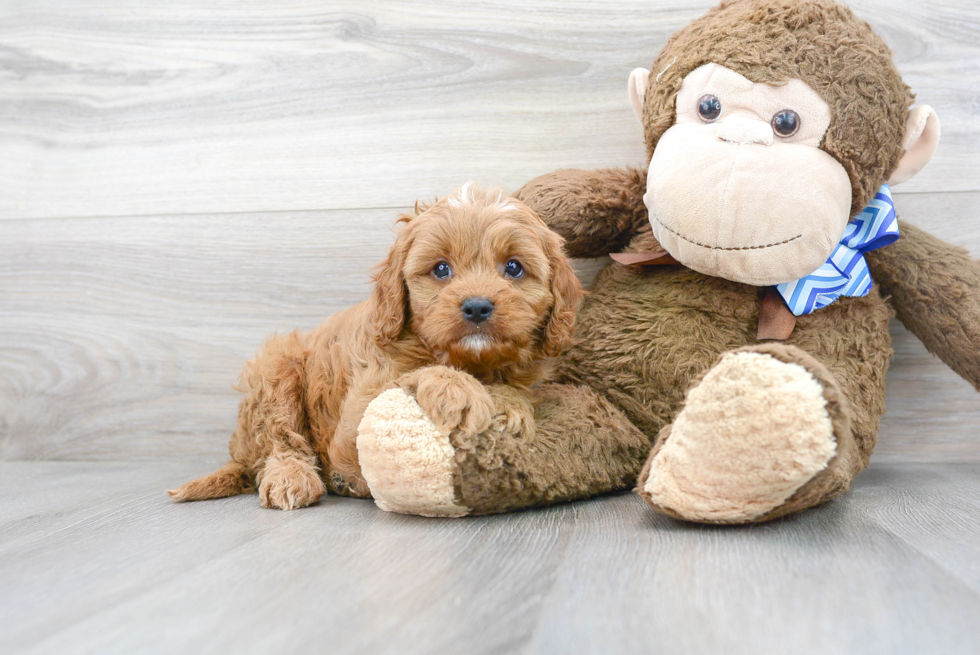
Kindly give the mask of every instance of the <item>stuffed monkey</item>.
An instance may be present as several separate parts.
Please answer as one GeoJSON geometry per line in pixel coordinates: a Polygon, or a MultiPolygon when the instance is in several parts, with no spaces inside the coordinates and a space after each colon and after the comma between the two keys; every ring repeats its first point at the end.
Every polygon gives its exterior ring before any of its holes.
{"type": "Polygon", "coordinates": [[[455,435],[440,435],[404,393],[389,390],[369,407],[359,441],[363,469],[379,506],[418,514],[461,515],[503,511],[613,491],[631,484],[655,510],[686,520],[714,523],[753,523],[800,511],[840,495],[869,461],[884,408],[885,378],[891,351],[887,322],[895,314],[927,347],[969,382],[980,389],[980,266],[965,252],[897,220],[889,187],[909,179],[929,161],[939,139],[939,121],[930,107],[912,107],[914,96],[902,80],[883,41],[847,8],[826,0],[727,0],[671,37],[650,70],[634,70],[627,85],[634,110],[643,126],[649,161],[647,169],[562,170],[539,177],[515,193],[564,238],[571,257],[613,256],[616,261],[599,273],[579,313],[574,341],[557,363],[556,382],[541,389],[534,437],[490,432],[464,443],[455,435]],[[435,440],[441,444],[443,486],[453,497],[435,509],[426,490],[431,481],[398,477],[399,461],[435,440]]]}

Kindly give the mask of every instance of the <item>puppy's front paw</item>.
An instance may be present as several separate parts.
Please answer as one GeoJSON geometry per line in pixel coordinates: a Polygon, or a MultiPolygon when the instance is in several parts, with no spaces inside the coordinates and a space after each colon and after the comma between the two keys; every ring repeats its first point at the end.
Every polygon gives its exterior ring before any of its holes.
{"type": "Polygon", "coordinates": [[[280,457],[274,455],[266,460],[259,485],[259,494],[261,503],[264,507],[288,510],[304,507],[314,503],[325,491],[325,486],[316,468],[310,464],[295,457],[280,457]]]}
{"type": "Polygon", "coordinates": [[[497,433],[518,436],[523,440],[528,441],[534,438],[536,430],[534,418],[534,408],[530,398],[527,393],[518,389],[504,385],[491,385],[488,390],[495,407],[495,412],[491,420],[491,431],[497,433]]]}
{"type": "Polygon", "coordinates": [[[494,413],[494,404],[490,395],[481,383],[467,373],[443,366],[434,366],[414,371],[398,384],[408,393],[415,396],[417,402],[438,428],[446,432],[456,430],[469,435],[480,433],[487,429],[494,413]]]}

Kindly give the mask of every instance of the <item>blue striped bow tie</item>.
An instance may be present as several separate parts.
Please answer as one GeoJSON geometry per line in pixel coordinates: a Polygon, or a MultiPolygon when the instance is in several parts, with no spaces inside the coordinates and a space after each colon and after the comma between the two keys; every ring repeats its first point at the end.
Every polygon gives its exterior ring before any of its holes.
{"type": "Polygon", "coordinates": [[[863,253],[891,244],[899,238],[898,223],[889,186],[885,184],[879,188],[874,198],[864,210],[848,224],[843,237],[826,262],[814,272],[795,281],[776,285],[777,290],[795,316],[807,314],[831,304],[841,296],[866,297],[872,286],[872,279],[863,253]]]}

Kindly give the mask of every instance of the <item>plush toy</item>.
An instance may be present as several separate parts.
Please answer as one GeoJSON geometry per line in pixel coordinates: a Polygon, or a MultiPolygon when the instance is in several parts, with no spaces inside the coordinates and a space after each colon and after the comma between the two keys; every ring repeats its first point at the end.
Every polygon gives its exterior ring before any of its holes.
{"type": "Polygon", "coordinates": [[[868,465],[884,408],[885,376],[891,354],[888,321],[894,315],[958,374],[980,389],[980,267],[967,253],[897,220],[889,187],[906,180],[928,163],[939,138],[939,121],[929,107],[911,108],[914,96],[904,84],[883,41],[847,8],[825,0],[736,0],[724,2],[671,37],[649,71],[637,68],[629,78],[629,97],[644,129],[649,169],[563,170],[537,178],[515,194],[565,238],[567,251],[576,258],[612,254],[615,261],[598,274],[580,311],[574,341],[557,363],[556,381],[540,390],[536,434],[503,438],[490,433],[466,440],[436,431],[405,393],[389,390],[369,407],[359,438],[363,470],[379,506],[399,511],[442,516],[496,512],[617,490],[631,483],[654,509],[686,520],[719,523],[763,521],[822,503],[846,491],[855,475],[868,465]],[[442,475],[452,482],[453,498],[437,507],[423,491],[430,482],[397,476],[398,463],[422,443],[441,440],[442,475]],[[589,410],[595,391],[623,414],[589,410]]]}

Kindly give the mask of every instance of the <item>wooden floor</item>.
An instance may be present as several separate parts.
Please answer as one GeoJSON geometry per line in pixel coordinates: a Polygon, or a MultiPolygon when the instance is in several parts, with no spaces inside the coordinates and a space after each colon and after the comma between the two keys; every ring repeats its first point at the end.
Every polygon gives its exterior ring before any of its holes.
{"type": "Polygon", "coordinates": [[[885,464],[872,466],[845,498],[791,519],[758,526],[725,528],[686,524],[649,512],[639,497],[629,494],[505,516],[458,520],[425,519],[381,512],[369,501],[330,497],[307,509],[290,512],[263,510],[254,495],[174,507],[160,489],[205,469],[194,463],[0,462],[0,630],[3,652],[50,653],[300,652],[361,653],[909,653],[976,654],[980,647],[980,471],[975,464],[885,464]]]}
{"type": "MultiPolygon", "coordinates": [[[[713,4],[703,0],[500,0],[451,3],[434,0],[174,0],[0,2],[0,652],[290,652],[306,646],[330,652],[865,653],[980,653],[980,396],[896,323],[885,420],[872,466],[844,498],[802,516],[761,526],[723,529],[682,524],[653,514],[632,494],[499,517],[441,522],[386,514],[369,502],[330,498],[307,510],[285,513],[259,509],[255,495],[178,507],[162,491],[222,462],[238,399],[231,387],[244,361],[271,332],[308,327],[367,296],[368,269],[386,255],[398,213],[471,179],[513,190],[534,176],[559,168],[643,164],[642,137],[624,90],[630,69],[649,65],[669,35],[713,4]]],[[[980,7],[975,1],[860,0],[850,4],[888,40],[907,83],[941,116],[943,136],[934,160],[919,176],[894,190],[899,216],[980,255],[980,7]]],[[[578,262],[586,280],[602,263],[578,262]]]]}

